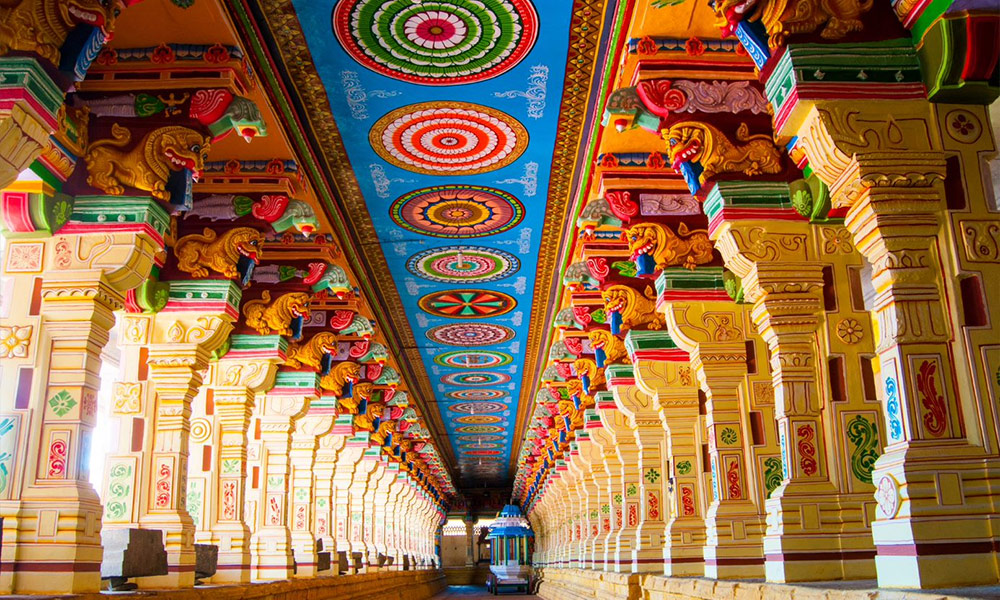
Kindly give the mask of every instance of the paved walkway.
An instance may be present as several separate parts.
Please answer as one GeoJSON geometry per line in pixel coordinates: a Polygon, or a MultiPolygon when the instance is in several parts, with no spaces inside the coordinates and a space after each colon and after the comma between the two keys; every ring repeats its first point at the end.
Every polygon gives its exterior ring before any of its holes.
{"type": "Polygon", "coordinates": [[[497,599],[518,600],[537,600],[539,597],[532,595],[525,595],[505,594],[494,596],[486,591],[486,588],[482,586],[450,586],[446,591],[434,596],[432,600],[482,600],[489,599],[493,600],[497,599]]]}

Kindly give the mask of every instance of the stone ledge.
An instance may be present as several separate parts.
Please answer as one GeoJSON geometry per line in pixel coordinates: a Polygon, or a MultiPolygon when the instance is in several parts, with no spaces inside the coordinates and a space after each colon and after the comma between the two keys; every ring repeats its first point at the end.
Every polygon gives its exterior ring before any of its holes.
{"type": "Polygon", "coordinates": [[[542,579],[538,595],[545,600],[637,600],[641,598],[645,600],[967,600],[1000,599],[1000,586],[947,590],[922,591],[874,589],[874,582],[860,581],[789,585],[750,581],[715,580],[700,578],[680,578],[659,576],[610,573],[601,571],[559,568],[539,569],[542,579]]]}
{"type": "Polygon", "coordinates": [[[396,572],[391,571],[332,577],[325,577],[239,585],[209,585],[183,590],[141,590],[129,593],[40,596],[5,596],[6,599],[39,599],[106,600],[111,597],[122,598],[168,598],[172,600],[385,600],[425,600],[446,589],[445,575],[439,570],[424,571],[396,572]]]}

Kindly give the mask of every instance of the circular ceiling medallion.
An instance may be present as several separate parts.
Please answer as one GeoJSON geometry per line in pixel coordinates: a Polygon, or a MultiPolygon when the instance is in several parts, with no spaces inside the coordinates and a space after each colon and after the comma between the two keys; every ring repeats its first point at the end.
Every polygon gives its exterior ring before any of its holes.
{"type": "Polygon", "coordinates": [[[432,281],[444,283],[484,283],[502,279],[518,271],[520,267],[519,259],[512,254],[492,248],[468,246],[449,246],[426,250],[409,257],[406,267],[412,274],[432,281]]]}
{"type": "MultiPolygon", "coordinates": [[[[506,396],[508,393],[500,390],[483,390],[474,389],[470,390],[462,390],[449,392],[445,394],[446,398],[454,400],[475,401],[495,400],[506,396]]],[[[483,375],[481,372],[475,375],[483,375]]]]}
{"type": "Polygon", "coordinates": [[[481,433],[485,434],[496,433],[500,433],[504,432],[504,428],[496,425],[468,425],[455,428],[455,433],[466,434],[477,434],[481,433]]]}
{"type": "Polygon", "coordinates": [[[461,435],[456,439],[463,442],[495,442],[504,440],[505,438],[499,435],[461,435]]]}
{"type": "MultiPolygon", "coordinates": [[[[474,372],[470,373],[455,373],[447,375],[441,378],[442,383],[453,385],[476,386],[483,386],[498,385],[507,383],[511,380],[510,376],[501,373],[485,372],[474,372]]],[[[468,390],[470,393],[476,390],[468,390]]]]}
{"type": "Polygon", "coordinates": [[[489,368],[507,365],[511,363],[514,359],[508,354],[494,351],[482,350],[474,351],[455,351],[442,354],[435,357],[434,360],[438,365],[458,368],[473,369],[489,368]]]}
{"type": "Polygon", "coordinates": [[[499,316],[508,312],[516,306],[516,302],[511,296],[497,292],[485,290],[455,290],[431,293],[421,298],[418,304],[421,309],[430,314],[436,316],[454,318],[470,318],[499,316]]]}
{"type": "Polygon", "coordinates": [[[421,103],[400,108],[389,113],[377,121],[369,133],[369,140],[373,148],[383,159],[396,166],[414,172],[433,175],[468,175],[492,171],[510,164],[524,152],[528,142],[528,134],[523,125],[505,113],[480,105],[452,101],[421,103]]]}
{"type": "Polygon", "coordinates": [[[509,406],[505,404],[496,402],[467,402],[450,406],[448,410],[452,412],[475,414],[500,413],[509,410],[509,406]]]}
{"type": "Polygon", "coordinates": [[[529,53],[537,37],[539,25],[536,11],[528,0],[440,0],[417,2],[410,0],[341,0],[333,11],[332,20],[333,30],[339,42],[352,58],[369,69],[395,79],[429,85],[449,85],[478,82],[502,74],[516,65],[529,53]]]}
{"type": "Polygon", "coordinates": [[[498,450],[463,450],[463,454],[471,456],[495,456],[503,454],[503,452],[498,450]]]}
{"type": "Polygon", "coordinates": [[[459,445],[460,449],[466,450],[489,449],[497,449],[502,448],[502,445],[497,443],[472,443],[468,444],[459,445]]]}
{"type": "Polygon", "coordinates": [[[514,338],[515,332],[508,327],[486,323],[457,323],[432,328],[426,334],[428,339],[442,344],[456,346],[481,346],[502,343],[514,338]]]}
{"type": "Polygon", "coordinates": [[[454,419],[455,423],[468,424],[499,424],[503,422],[503,418],[495,415],[468,415],[470,416],[465,416],[454,419]]]}
{"type": "Polygon", "coordinates": [[[481,186],[447,185],[419,189],[399,197],[390,207],[390,216],[395,223],[404,229],[434,237],[455,238],[480,237],[506,231],[520,223],[524,216],[524,207],[514,196],[501,190],[481,186]]]}

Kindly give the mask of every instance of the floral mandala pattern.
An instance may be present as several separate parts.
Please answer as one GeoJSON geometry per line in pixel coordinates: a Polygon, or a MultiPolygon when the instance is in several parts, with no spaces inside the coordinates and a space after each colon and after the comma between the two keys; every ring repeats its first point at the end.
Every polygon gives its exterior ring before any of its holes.
{"type": "Polygon", "coordinates": [[[435,363],[442,366],[469,369],[477,369],[497,367],[508,365],[513,361],[513,357],[505,353],[493,351],[480,350],[478,351],[455,351],[446,353],[439,355],[434,358],[435,363]]]}
{"type": "MultiPolygon", "coordinates": [[[[456,373],[447,375],[441,378],[442,383],[452,385],[479,386],[499,385],[510,382],[510,377],[505,374],[489,372],[476,372],[472,373],[456,373]]],[[[477,390],[468,390],[469,394],[477,390]]],[[[462,392],[453,392],[457,394],[462,392]]]]}
{"type": "Polygon", "coordinates": [[[503,433],[504,428],[496,425],[467,425],[455,428],[455,432],[461,434],[476,434],[480,433],[487,434],[503,433]]]}
{"type": "Polygon", "coordinates": [[[401,196],[390,206],[390,216],[397,225],[410,231],[436,237],[479,237],[507,231],[521,222],[524,216],[524,207],[513,195],[497,189],[479,186],[446,185],[420,189],[401,196]]]}
{"type": "Polygon", "coordinates": [[[332,25],[337,39],[352,58],[371,70],[396,79],[430,85],[450,85],[482,81],[506,72],[520,62],[532,48],[538,33],[538,17],[529,0],[439,0],[416,2],[409,0],[343,0],[333,10],[332,25]]]}
{"type": "Polygon", "coordinates": [[[443,283],[482,283],[500,280],[518,271],[520,267],[520,261],[512,254],[491,248],[467,246],[450,246],[430,249],[411,256],[407,262],[407,268],[410,273],[428,280],[443,283]]]}
{"type": "Polygon", "coordinates": [[[429,340],[442,344],[454,346],[479,346],[496,344],[505,342],[514,338],[515,334],[513,330],[504,326],[485,323],[460,323],[435,327],[429,330],[426,334],[429,340]]]}
{"type": "Polygon", "coordinates": [[[477,414],[500,413],[510,408],[508,405],[497,402],[467,402],[450,406],[448,410],[452,412],[472,414],[477,414]]]}
{"type": "Polygon", "coordinates": [[[455,318],[470,318],[499,316],[508,312],[516,306],[516,302],[511,296],[497,292],[485,290],[454,290],[429,294],[420,299],[418,306],[427,313],[435,316],[455,318]]]}
{"type": "Polygon", "coordinates": [[[516,120],[503,112],[484,106],[459,102],[428,102],[403,107],[389,113],[376,122],[369,133],[369,140],[376,153],[389,163],[412,172],[434,175],[468,175],[494,171],[510,164],[524,152],[528,143],[527,130],[516,120]]]}

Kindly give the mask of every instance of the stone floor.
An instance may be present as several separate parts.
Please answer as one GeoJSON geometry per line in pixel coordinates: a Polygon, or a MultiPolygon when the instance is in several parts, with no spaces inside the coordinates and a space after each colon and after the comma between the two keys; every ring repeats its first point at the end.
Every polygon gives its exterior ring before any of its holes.
{"type": "Polygon", "coordinates": [[[433,597],[431,600],[482,600],[487,599],[502,598],[510,600],[538,600],[537,596],[532,595],[506,594],[495,596],[486,591],[485,587],[481,586],[450,586],[447,590],[433,597]]]}

